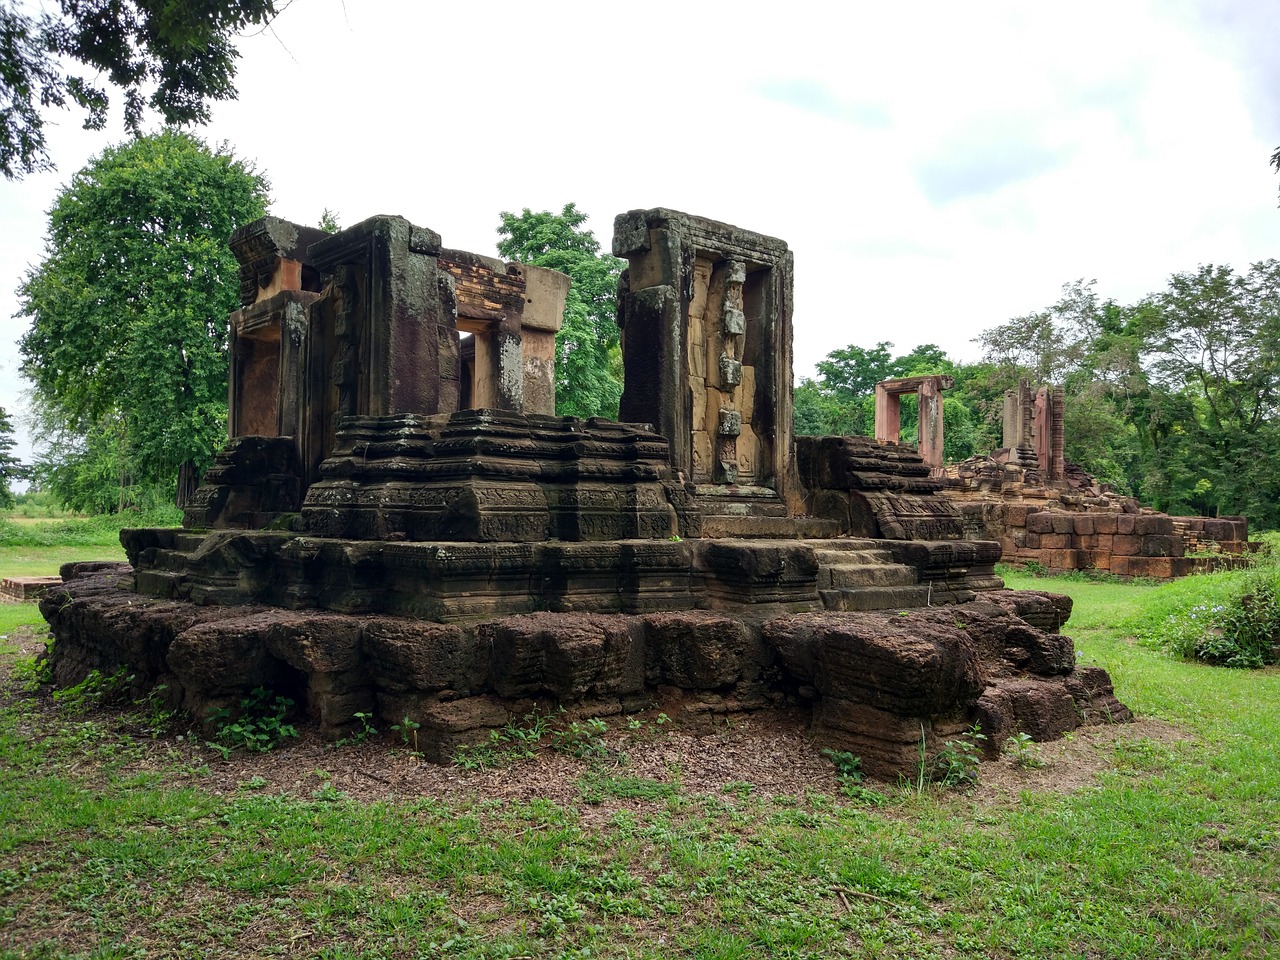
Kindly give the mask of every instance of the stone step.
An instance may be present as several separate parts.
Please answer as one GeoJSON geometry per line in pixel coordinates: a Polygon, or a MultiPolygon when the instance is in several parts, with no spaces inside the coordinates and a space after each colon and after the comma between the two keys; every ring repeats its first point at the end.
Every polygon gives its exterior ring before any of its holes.
{"type": "Polygon", "coordinates": [[[185,553],[193,553],[199,548],[207,535],[207,531],[201,532],[182,532],[175,535],[174,542],[174,550],[185,553]]]}
{"type": "Polygon", "coordinates": [[[787,517],[786,505],[780,502],[772,501],[759,502],[726,500],[709,500],[699,499],[698,504],[702,516],[749,517],[787,517]]]}
{"type": "Polygon", "coordinates": [[[190,554],[195,551],[186,551],[177,549],[171,550],[157,549],[151,565],[152,569],[164,571],[179,572],[186,570],[190,562],[190,554]]]}
{"type": "Polygon", "coordinates": [[[709,516],[703,515],[701,536],[705,538],[752,538],[797,539],[826,538],[839,531],[839,524],[833,520],[814,518],[763,517],[739,516],[709,516]]]}
{"type": "Polygon", "coordinates": [[[874,564],[885,563],[893,563],[893,558],[890,551],[881,549],[850,550],[846,551],[825,549],[817,549],[813,552],[820,565],[828,566],[874,564]]]}
{"type": "Polygon", "coordinates": [[[819,570],[819,583],[820,587],[853,588],[865,586],[914,586],[918,584],[917,574],[914,568],[899,564],[887,563],[873,563],[824,566],[819,570]]]}
{"type": "Polygon", "coordinates": [[[927,585],[907,585],[852,588],[844,589],[837,588],[820,590],[819,594],[826,610],[834,612],[848,612],[899,609],[911,609],[925,606],[929,602],[930,592],[927,585]]]}
{"type": "Polygon", "coordinates": [[[810,545],[817,551],[834,551],[845,552],[854,551],[877,550],[882,548],[882,542],[871,539],[851,537],[840,537],[842,538],[813,540],[810,545]]]}

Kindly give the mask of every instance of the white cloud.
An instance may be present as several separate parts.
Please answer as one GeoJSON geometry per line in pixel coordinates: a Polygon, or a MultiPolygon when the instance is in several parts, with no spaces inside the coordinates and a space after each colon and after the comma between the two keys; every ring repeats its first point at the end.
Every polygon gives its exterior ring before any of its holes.
{"type": "MultiPolygon", "coordinates": [[[[831,349],[889,339],[902,351],[927,341],[969,360],[979,331],[1054,301],[1064,281],[1097,277],[1099,294],[1129,301],[1161,286],[1170,273],[1210,261],[1245,265],[1280,250],[1277,180],[1266,162],[1280,135],[1261,121],[1276,103],[1273,14],[1247,2],[1218,7],[1140,3],[887,5],[603,3],[440,5],[310,0],[290,5],[271,32],[243,40],[238,102],[217,105],[207,139],[228,141],[270,176],[276,215],[313,224],[327,206],[349,225],[374,213],[398,213],[441,232],[447,245],[492,253],[498,211],[577,204],[607,247],[615,214],[634,207],[670,206],[782,237],[796,251],[796,363],[802,376],[831,349]]],[[[43,216],[60,184],[116,135],[82,133],[68,113],[52,141],[60,172],[0,186],[0,406],[16,405],[14,287],[24,266],[40,256],[43,216]]]]}

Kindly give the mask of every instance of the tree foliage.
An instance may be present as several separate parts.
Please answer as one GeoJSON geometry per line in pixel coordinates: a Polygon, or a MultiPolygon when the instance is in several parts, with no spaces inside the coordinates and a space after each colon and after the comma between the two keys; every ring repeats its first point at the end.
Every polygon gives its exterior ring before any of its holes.
{"type": "Polygon", "coordinates": [[[1172,277],[1167,290],[1146,299],[1141,306],[1145,364],[1150,372],[1151,416],[1151,472],[1162,497],[1174,506],[1203,504],[1215,512],[1241,512],[1270,526],[1280,520],[1280,479],[1274,471],[1274,457],[1280,450],[1280,425],[1277,421],[1277,404],[1280,399],[1280,262],[1271,260],[1254,264],[1245,275],[1229,267],[1208,265],[1172,277]],[[1196,464],[1195,476],[1180,476],[1188,464],[1196,464]]]}
{"type": "Polygon", "coordinates": [[[617,417],[621,391],[621,355],[616,321],[617,285],[624,262],[602,252],[592,230],[582,229],[589,216],[568,202],[558,214],[548,211],[534,212],[525,207],[520,215],[500,212],[498,252],[505,258],[564,272],[571,278],[562,328],[556,339],[556,413],[561,415],[617,417]]]}
{"type": "Polygon", "coordinates": [[[61,191],[50,213],[43,261],[28,272],[19,289],[21,311],[32,323],[20,342],[24,375],[30,379],[46,436],[60,441],[45,462],[52,488],[75,506],[101,506],[102,492],[87,497],[113,472],[116,485],[172,483],[181,465],[206,466],[225,435],[228,313],[238,306],[237,264],[226,240],[234,229],[266,213],[266,180],[224,148],[212,151],[192,135],[166,130],[102,152],[61,191]]]}
{"type": "Polygon", "coordinates": [[[13,435],[13,425],[5,409],[0,407],[0,508],[11,508],[15,502],[12,487],[13,482],[26,478],[27,471],[21,462],[12,452],[15,442],[13,435]]]}
{"type": "Polygon", "coordinates": [[[1273,457],[1280,452],[1280,427],[1276,417],[1280,383],[1280,264],[1267,260],[1241,275],[1229,267],[1209,265],[1171,276],[1168,287],[1128,307],[1100,299],[1083,280],[1065,285],[1063,299],[1048,309],[984,331],[979,340],[1002,381],[1012,385],[1020,377],[1063,385],[1066,396],[1066,454],[1094,475],[1170,513],[1245,514],[1255,523],[1269,528],[1280,522],[1280,480],[1273,475],[1273,457]]]}
{"type": "Polygon", "coordinates": [[[85,128],[103,129],[110,101],[104,83],[122,90],[125,128],[138,136],[147,106],[158,112],[168,124],[202,123],[208,120],[208,101],[234,98],[235,50],[232,37],[248,27],[268,23],[276,13],[274,0],[88,0],[60,0],[57,11],[33,10],[19,0],[0,0],[0,170],[10,179],[51,166],[46,148],[43,111],[75,104],[86,111],[85,128]]]}

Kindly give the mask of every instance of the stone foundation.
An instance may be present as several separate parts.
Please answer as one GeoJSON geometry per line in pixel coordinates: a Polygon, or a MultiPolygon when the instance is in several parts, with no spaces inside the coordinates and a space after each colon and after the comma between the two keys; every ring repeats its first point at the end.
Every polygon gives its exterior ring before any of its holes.
{"type": "MultiPolygon", "coordinates": [[[[445,622],[390,615],[275,608],[258,603],[227,607],[145,596],[133,591],[134,572],[128,565],[68,565],[63,586],[48,593],[40,606],[56,638],[49,657],[58,684],[73,685],[94,669],[110,672],[127,665],[140,691],[161,689],[167,702],[203,719],[219,707],[235,708],[248,692],[261,685],[288,696],[330,736],[351,730],[358,713],[372,714],[380,726],[410,719],[420,724],[419,745],[437,760],[538,706],[563,706],[603,714],[643,708],[678,691],[707,710],[751,710],[796,700],[812,703],[815,737],[823,744],[860,755],[869,774],[888,778],[911,770],[922,734],[930,747],[980,721],[993,749],[1019,729],[1046,740],[1084,723],[1128,720],[1103,671],[1076,667],[1072,641],[1056,632],[1070,612],[1069,598],[997,590],[968,605],[874,614],[780,613],[777,593],[728,609],[689,609],[626,613],[545,611],[445,622]]],[[[789,553],[780,549],[751,550],[723,541],[707,541],[708,548],[730,551],[707,562],[783,589],[789,553]]]]}
{"type": "Polygon", "coordinates": [[[1016,465],[989,458],[976,458],[947,468],[946,494],[954,503],[969,538],[999,540],[1005,562],[1017,565],[1033,563],[1051,573],[1091,569],[1122,577],[1165,579],[1246,565],[1257,545],[1249,542],[1245,518],[1172,517],[1141,506],[1135,499],[1111,493],[1071,464],[1063,482],[1054,486],[1041,483],[1037,475],[1016,465]]]}

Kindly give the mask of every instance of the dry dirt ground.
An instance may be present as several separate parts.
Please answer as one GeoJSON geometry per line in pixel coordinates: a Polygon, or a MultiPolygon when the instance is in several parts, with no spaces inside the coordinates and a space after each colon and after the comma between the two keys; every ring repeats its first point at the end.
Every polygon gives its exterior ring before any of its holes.
{"type": "MultiPolygon", "coordinates": [[[[262,791],[310,798],[317,789],[330,788],[363,803],[430,797],[441,801],[499,799],[527,801],[539,798],[559,804],[579,804],[592,777],[614,775],[668,783],[689,794],[718,794],[741,787],[768,795],[799,795],[808,790],[835,796],[840,788],[833,765],[816,750],[807,733],[807,716],[795,709],[699,718],[698,723],[662,722],[662,705],[633,718],[642,722],[638,729],[628,729],[628,718],[608,717],[607,757],[591,762],[548,749],[546,736],[535,757],[479,771],[424,761],[394,733],[384,732],[358,743],[334,745],[307,728],[268,753],[233,752],[226,760],[188,729],[179,726],[154,736],[135,730],[136,743],[146,746],[125,770],[162,772],[175,787],[183,783],[216,794],[232,795],[249,784],[262,791]]],[[[983,763],[969,799],[980,805],[1002,805],[1016,800],[1021,791],[1070,793],[1090,786],[1099,772],[1111,768],[1116,742],[1143,739],[1167,744],[1190,738],[1190,733],[1158,720],[1140,718],[1132,723],[1081,728],[1062,740],[1036,745],[1040,766],[1020,767],[1009,756],[983,763]]],[[[13,657],[0,658],[0,701],[24,700],[27,710],[51,720],[59,709],[47,690],[35,696],[20,692],[10,678],[13,657]]],[[[43,650],[43,637],[26,630],[9,637],[27,656],[43,650]]],[[[628,803],[612,800],[598,810],[603,819],[628,803]]],[[[93,762],[86,759],[79,774],[93,777],[93,762]]],[[[103,710],[95,718],[113,722],[118,715],[103,710]]],[[[897,785],[868,782],[866,786],[893,791],[897,785]]]]}

